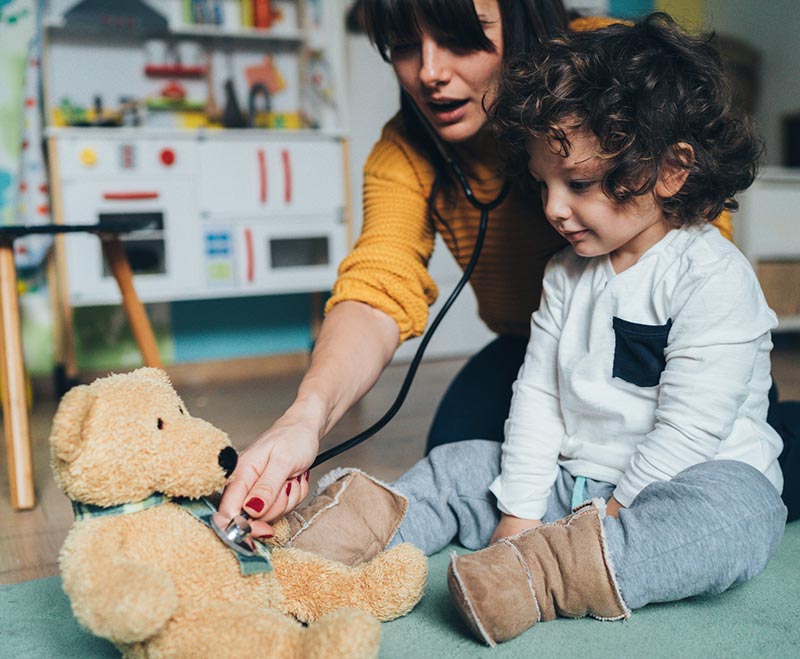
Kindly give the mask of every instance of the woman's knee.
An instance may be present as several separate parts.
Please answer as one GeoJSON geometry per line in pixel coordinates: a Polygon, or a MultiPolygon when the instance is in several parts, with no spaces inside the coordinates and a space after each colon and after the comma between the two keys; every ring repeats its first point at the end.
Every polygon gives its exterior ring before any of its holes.
{"type": "Polygon", "coordinates": [[[503,426],[508,415],[512,386],[524,358],[527,341],[526,337],[508,336],[499,336],[469,359],[450,384],[436,411],[428,436],[426,452],[430,452],[435,446],[479,438],[503,442],[503,426]]]}

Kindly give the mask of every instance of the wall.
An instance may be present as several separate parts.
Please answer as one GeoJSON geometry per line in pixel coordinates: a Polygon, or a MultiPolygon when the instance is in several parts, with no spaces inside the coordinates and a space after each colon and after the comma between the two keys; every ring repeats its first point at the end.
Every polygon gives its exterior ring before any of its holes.
{"type": "Polygon", "coordinates": [[[705,0],[705,21],[719,33],[738,37],[761,51],[761,91],[756,116],[766,140],[768,164],[781,164],[781,118],[785,113],[800,111],[800,51],[798,44],[800,37],[800,3],[795,0],[770,0],[766,2],[754,2],[750,0],[705,0]]]}

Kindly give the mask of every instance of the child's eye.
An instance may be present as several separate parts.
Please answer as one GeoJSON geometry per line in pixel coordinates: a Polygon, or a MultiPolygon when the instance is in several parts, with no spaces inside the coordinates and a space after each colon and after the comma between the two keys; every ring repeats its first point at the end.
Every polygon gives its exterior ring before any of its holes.
{"type": "Polygon", "coordinates": [[[573,191],[581,192],[586,190],[591,187],[594,183],[594,181],[577,180],[575,181],[570,181],[569,186],[573,191]]]}

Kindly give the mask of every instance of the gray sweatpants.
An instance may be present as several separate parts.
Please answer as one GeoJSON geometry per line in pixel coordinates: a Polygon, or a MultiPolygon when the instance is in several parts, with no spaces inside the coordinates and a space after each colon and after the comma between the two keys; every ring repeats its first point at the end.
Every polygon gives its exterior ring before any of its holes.
{"type": "MultiPolygon", "coordinates": [[[[630,507],[620,511],[618,519],[606,515],[603,522],[609,550],[623,598],[632,610],[653,602],[672,601],[695,595],[718,594],[759,574],[780,545],[787,513],[778,492],[763,474],[745,463],[733,461],[711,461],[689,467],[669,481],[653,483],[642,490],[630,507]]],[[[430,556],[455,539],[468,549],[485,548],[501,516],[488,486],[500,472],[500,444],[492,441],[472,440],[438,446],[391,486],[409,498],[408,513],[390,545],[410,541],[430,556]]],[[[543,522],[552,522],[569,514],[574,503],[594,498],[610,499],[615,485],[588,479],[578,481],[580,497],[574,498],[576,479],[562,468],[552,490],[543,522]]]]}

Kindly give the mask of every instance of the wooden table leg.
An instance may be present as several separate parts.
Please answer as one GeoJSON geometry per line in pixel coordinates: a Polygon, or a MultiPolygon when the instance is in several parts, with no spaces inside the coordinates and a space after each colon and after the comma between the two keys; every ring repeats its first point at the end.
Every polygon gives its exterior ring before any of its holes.
{"type": "Polygon", "coordinates": [[[122,298],[123,305],[129,321],[134,338],[138,346],[145,365],[155,367],[163,367],[154,333],[146,312],[135,290],[133,283],[133,275],[122,244],[117,236],[105,236],[101,236],[104,255],[111,271],[117,282],[122,298]]]}
{"type": "Polygon", "coordinates": [[[66,382],[77,382],[79,374],[75,346],[75,340],[73,322],[73,309],[70,303],[65,239],[65,235],[55,235],[52,256],[47,268],[48,284],[54,304],[54,332],[56,364],[63,367],[66,382]]]}
{"type": "Polygon", "coordinates": [[[0,376],[2,384],[4,428],[8,461],[12,507],[18,510],[34,508],[35,502],[32,456],[28,412],[26,404],[26,388],[21,336],[16,270],[14,260],[13,244],[11,240],[0,240],[0,376]]]}

